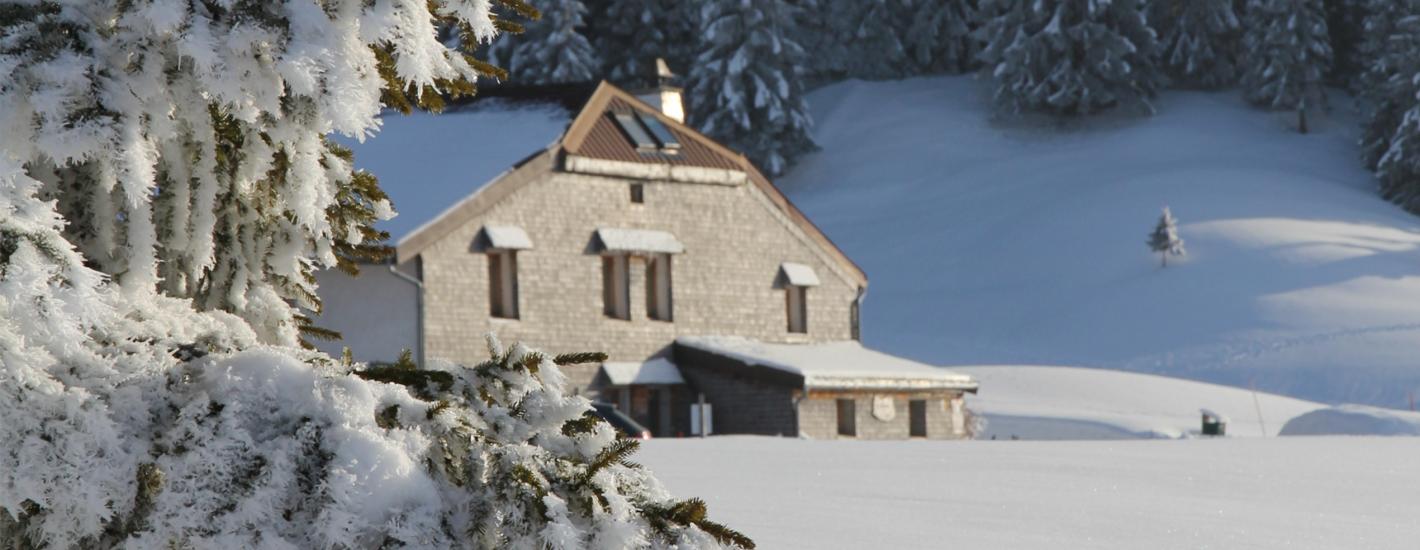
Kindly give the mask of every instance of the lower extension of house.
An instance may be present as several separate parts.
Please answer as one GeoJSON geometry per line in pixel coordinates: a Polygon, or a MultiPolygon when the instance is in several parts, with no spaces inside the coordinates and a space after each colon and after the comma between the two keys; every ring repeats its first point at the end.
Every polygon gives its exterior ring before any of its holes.
{"type": "MultiPolygon", "coordinates": [[[[606,351],[607,364],[568,368],[569,382],[587,397],[615,404],[658,436],[692,435],[703,422],[692,422],[693,406],[703,399],[713,412],[704,419],[712,432],[836,438],[957,438],[967,435],[963,394],[976,392],[977,384],[967,376],[867,349],[859,343],[859,311],[867,285],[866,275],[742,156],[682,124],[679,89],[665,81],[639,98],[603,82],[556,142],[515,165],[397,242],[391,266],[367,266],[356,279],[332,270],[318,276],[325,309],[316,323],[343,333],[344,341],[324,346],[335,354],[347,345],[360,361],[391,361],[406,347],[422,362],[439,358],[471,365],[485,359],[485,333],[552,352],[606,351]]],[[[380,176],[393,185],[416,185],[388,172],[380,176]]]]}

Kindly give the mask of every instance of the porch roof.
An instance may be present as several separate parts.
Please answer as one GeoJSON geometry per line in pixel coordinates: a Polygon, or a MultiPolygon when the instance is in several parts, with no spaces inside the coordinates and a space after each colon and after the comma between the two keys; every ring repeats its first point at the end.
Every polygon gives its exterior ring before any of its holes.
{"type": "Polygon", "coordinates": [[[737,337],[716,336],[678,337],[677,344],[729,358],[749,366],[760,366],[799,375],[806,389],[903,391],[924,390],[959,390],[975,392],[979,385],[971,376],[884,353],[864,347],[858,341],[842,341],[800,344],[768,343],[737,337]]]}
{"type": "Polygon", "coordinates": [[[612,386],[644,385],[676,385],[686,383],[676,365],[666,358],[656,358],[643,362],[607,362],[601,366],[612,386]]]}

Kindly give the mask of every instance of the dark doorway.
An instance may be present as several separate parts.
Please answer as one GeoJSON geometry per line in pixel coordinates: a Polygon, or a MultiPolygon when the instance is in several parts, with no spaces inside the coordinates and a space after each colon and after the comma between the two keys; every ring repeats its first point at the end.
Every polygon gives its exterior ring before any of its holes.
{"type": "Polygon", "coordinates": [[[910,400],[909,405],[910,437],[919,437],[924,438],[928,436],[926,415],[927,409],[927,402],[924,400],[910,400]]]}
{"type": "Polygon", "coordinates": [[[837,430],[839,436],[856,437],[856,412],[854,399],[836,399],[837,415],[837,430]]]}

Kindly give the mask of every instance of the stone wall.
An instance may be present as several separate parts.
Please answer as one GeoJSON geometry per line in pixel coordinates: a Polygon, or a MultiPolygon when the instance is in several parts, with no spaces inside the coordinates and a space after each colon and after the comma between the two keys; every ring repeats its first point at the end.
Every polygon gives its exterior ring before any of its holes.
{"type": "Polygon", "coordinates": [[[674,358],[691,388],[690,401],[695,402],[698,398],[695,392],[704,393],[708,403],[712,404],[712,434],[745,434],[795,436],[799,434],[797,415],[793,404],[803,380],[794,376],[764,376],[763,368],[753,369],[726,358],[684,346],[676,346],[674,358]]]}
{"type": "Polygon", "coordinates": [[[799,430],[803,435],[816,439],[837,439],[846,437],[837,435],[837,399],[852,399],[855,403],[856,439],[908,439],[910,434],[909,400],[926,400],[927,439],[957,439],[966,437],[963,413],[961,408],[962,396],[960,392],[905,393],[821,392],[813,390],[807,398],[798,403],[799,430]],[[894,413],[891,420],[881,420],[873,415],[873,402],[875,397],[891,398],[894,413]]]}
{"type": "MultiPolygon", "coordinates": [[[[469,364],[486,358],[483,334],[492,330],[506,342],[521,341],[550,352],[607,351],[615,361],[637,361],[668,352],[669,346],[678,335],[736,335],[771,342],[818,342],[852,338],[850,311],[857,294],[856,282],[838,264],[753,185],[696,184],[664,181],[634,182],[644,184],[644,205],[630,202],[629,180],[550,171],[521,186],[423,251],[417,261],[425,289],[425,355],[469,364]],[[672,259],[673,322],[647,319],[644,258],[630,261],[631,320],[612,319],[603,315],[601,259],[593,241],[598,227],[663,230],[674,234],[686,249],[672,259]],[[483,225],[517,225],[527,232],[535,248],[518,252],[519,320],[495,319],[489,315],[487,257],[475,244],[483,225]],[[808,334],[788,334],[784,290],[778,286],[779,267],[784,261],[812,265],[823,284],[808,291],[809,319],[808,334]]],[[[573,383],[590,384],[593,372],[574,372],[573,383]]]]}

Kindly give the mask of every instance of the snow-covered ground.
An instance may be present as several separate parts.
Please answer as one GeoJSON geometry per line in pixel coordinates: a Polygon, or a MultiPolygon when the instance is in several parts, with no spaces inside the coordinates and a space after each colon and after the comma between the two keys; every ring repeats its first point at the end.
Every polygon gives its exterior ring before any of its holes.
{"type": "MultiPolygon", "coordinates": [[[[1268,391],[1321,402],[1406,407],[1420,381],[1420,220],[1379,199],[1353,145],[1354,122],[1342,112],[1313,122],[1317,132],[1301,136],[1289,128],[1290,117],[1247,108],[1235,93],[1169,92],[1156,101],[1158,115],[1146,118],[1105,118],[1066,127],[991,123],[978,82],[963,76],[886,82],[844,82],[811,93],[821,152],[808,157],[778,184],[866,271],[872,281],[863,312],[866,345],[934,364],[1060,364],[1157,373],[1268,391]],[[1166,204],[1178,218],[1189,254],[1162,270],[1143,242],[1166,204]]],[[[358,165],[380,174],[402,216],[386,225],[398,238],[558,136],[570,116],[560,108],[513,108],[495,103],[462,113],[386,117],[383,135],[356,148],[358,165]]],[[[1350,101],[1337,95],[1332,103],[1340,112],[1350,101]]]]}
{"type": "Polygon", "coordinates": [[[1315,410],[1289,420],[1280,431],[1281,435],[1296,436],[1325,435],[1354,435],[1358,434],[1379,435],[1420,436],[1420,413],[1354,405],[1344,405],[1315,410]]]}
{"type": "Polygon", "coordinates": [[[1264,434],[1275,437],[1287,421],[1300,415],[1324,408],[1322,404],[1220,385],[1145,374],[1098,369],[1028,366],[994,366],[986,367],[956,367],[952,370],[973,376],[983,388],[980,394],[968,397],[968,407],[988,422],[979,439],[1089,439],[1178,438],[1196,436],[1201,429],[1201,408],[1228,418],[1227,433],[1232,436],[1256,437],[1264,434]]]}
{"type": "Polygon", "coordinates": [[[1410,549],[1420,545],[1420,438],[1292,438],[1098,442],[922,441],[886,442],[824,441],[747,437],[724,437],[705,440],[651,440],[636,457],[677,494],[703,497],[713,518],[745,532],[765,549],[867,548],[990,548],[1190,549],[1331,548],[1410,549]]]}
{"type": "MultiPolygon", "coordinates": [[[[1404,407],[1420,380],[1420,220],[1379,199],[1353,145],[1354,122],[1342,112],[1318,124],[1316,133],[1302,136],[1289,128],[1291,118],[1246,107],[1236,93],[1167,92],[1156,102],[1157,116],[1098,120],[1065,128],[992,123],[975,79],[946,76],[889,82],[844,82],[810,95],[821,152],[808,157],[779,183],[796,203],[864,268],[872,281],[863,311],[865,344],[937,364],[1063,364],[1158,373],[1261,389],[1318,401],[1404,407]],[[1143,242],[1166,204],[1179,219],[1188,254],[1163,270],[1143,242]]],[[[1344,111],[1350,100],[1337,95],[1332,104],[1344,111]]]]}

